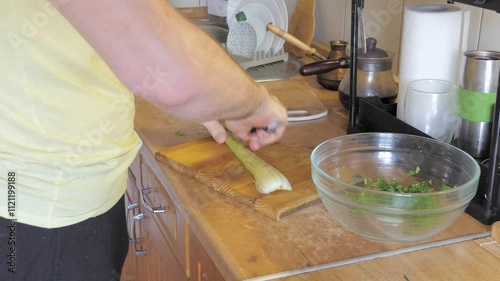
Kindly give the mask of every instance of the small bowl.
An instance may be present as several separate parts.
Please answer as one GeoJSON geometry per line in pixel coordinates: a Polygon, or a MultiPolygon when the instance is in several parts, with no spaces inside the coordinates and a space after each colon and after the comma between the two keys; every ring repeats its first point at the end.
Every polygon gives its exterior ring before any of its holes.
{"type": "Polygon", "coordinates": [[[316,147],[311,155],[312,177],[322,202],[334,219],[351,231],[369,240],[387,243],[403,243],[423,240],[439,233],[456,221],[476,194],[480,173],[480,167],[476,160],[465,152],[449,144],[418,136],[390,133],[362,133],[342,136],[325,141],[316,147]],[[405,185],[422,180],[432,180],[432,187],[440,187],[443,183],[454,188],[448,190],[423,193],[398,193],[374,190],[363,187],[365,178],[375,180],[380,176],[389,182],[393,178],[405,185]],[[415,176],[410,176],[407,172],[414,171],[418,166],[421,171],[415,176]]]}

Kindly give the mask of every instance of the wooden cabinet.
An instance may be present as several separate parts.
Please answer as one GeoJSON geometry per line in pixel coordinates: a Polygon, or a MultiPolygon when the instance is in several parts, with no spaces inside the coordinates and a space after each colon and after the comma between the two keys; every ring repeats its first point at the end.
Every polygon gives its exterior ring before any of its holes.
{"type": "Polygon", "coordinates": [[[194,233],[190,231],[189,235],[190,239],[189,248],[189,252],[192,276],[190,280],[203,281],[224,280],[224,278],[208,254],[199,240],[194,233]]]}
{"type": "Polygon", "coordinates": [[[224,278],[195,234],[190,228],[188,223],[175,204],[168,192],[166,187],[162,185],[158,177],[152,168],[150,160],[141,152],[130,166],[126,196],[127,218],[130,242],[129,252],[121,276],[121,281],[222,281],[224,278]]]}
{"type": "Polygon", "coordinates": [[[166,190],[152,170],[146,163],[142,163],[143,181],[143,189],[141,190],[143,198],[142,204],[143,203],[148,206],[147,208],[156,224],[157,228],[164,238],[164,240],[176,255],[179,264],[186,273],[189,278],[188,262],[186,262],[186,250],[188,245],[186,245],[186,237],[184,232],[185,222],[166,190]]]}
{"type": "Polygon", "coordinates": [[[139,278],[139,276],[148,276],[146,256],[147,252],[147,239],[144,222],[144,216],[143,209],[140,202],[138,183],[140,184],[140,167],[137,165],[140,160],[139,155],[129,169],[129,173],[127,190],[125,195],[127,226],[130,242],[128,255],[123,268],[121,276],[121,281],[130,281],[149,280],[149,278],[139,278]]]}

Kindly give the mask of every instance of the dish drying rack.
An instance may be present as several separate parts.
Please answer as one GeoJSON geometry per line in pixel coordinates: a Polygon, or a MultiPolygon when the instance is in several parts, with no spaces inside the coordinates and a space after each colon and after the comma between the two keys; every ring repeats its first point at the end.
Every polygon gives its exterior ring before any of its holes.
{"type": "MultiPolygon", "coordinates": [[[[396,117],[397,103],[383,104],[378,97],[359,98],[359,117],[356,103],[357,65],[359,18],[359,9],[362,9],[364,5],[364,0],[352,0],[351,19],[351,53],[350,86],[349,117],[347,132],[349,134],[365,132],[387,132],[411,134],[431,138],[430,136],[411,126],[396,117]]],[[[483,224],[490,225],[496,221],[500,221],[500,125],[500,107],[496,105],[493,119],[490,146],[489,164],[478,160],[481,172],[477,193],[464,211],[483,224]]],[[[500,1],[476,0],[448,0],[447,3],[451,4],[458,2],[500,12],[500,1]]],[[[499,81],[496,100],[496,104],[500,105],[500,81],[499,81]]]]}
{"type": "Polygon", "coordinates": [[[289,61],[289,54],[283,50],[285,48],[281,48],[277,53],[274,53],[274,50],[270,49],[267,53],[263,50],[258,51],[254,52],[251,58],[242,57],[234,55],[232,55],[236,62],[245,70],[252,67],[268,64],[281,61],[289,61]]]}

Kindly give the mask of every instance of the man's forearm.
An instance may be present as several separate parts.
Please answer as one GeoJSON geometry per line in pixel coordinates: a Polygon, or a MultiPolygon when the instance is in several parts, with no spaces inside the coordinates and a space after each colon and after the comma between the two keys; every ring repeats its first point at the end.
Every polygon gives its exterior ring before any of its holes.
{"type": "Polygon", "coordinates": [[[267,99],[267,94],[252,81],[214,40],[186,19],[164,0],[140,1],[106,0],[73,0],[59,5],[56,0],[51,1],[82,35],[100,54],[117,76],[130,90],[164,108],[172,114],[196,121],[212,120],[216,117],[220,119],[238,119],[248,116],[267,99]]]}

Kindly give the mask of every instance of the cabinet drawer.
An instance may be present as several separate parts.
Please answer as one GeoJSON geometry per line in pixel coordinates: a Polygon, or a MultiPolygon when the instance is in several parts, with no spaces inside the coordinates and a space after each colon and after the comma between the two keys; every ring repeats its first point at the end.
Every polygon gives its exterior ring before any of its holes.
{"type": "Polygon", "coordinates": [[[145,262],[146,262],[144,255],[139,253],[145,250],[146,240],[143,238],[145,234],[142,220],[135,220],[134,218],[142,214],[140,203],[140,199],[139,190],[131,170],[129,168],[129,174],[125,196],[127,225],[127,229],[130,243],[127,258],[122,269],[121,280],[124,281],[129,281],[133,280],[137,281],[146,280],[142,277],[147,275],[146,266],[145,262]]]}
{"type": "MultiPolygon", "coordinates": [[[[141,213],[140,199],[139,190],[136,184],[134,176],[129,168],[128,176],[127,189],[125,195],[126,209],[127,227],[130,240],[134,235],[134,230],[136,236],[139,237],[141,236],[141,224],[140,220],[134,223],[134,217],[141,213]]],[[[134,243],[134,240],[129,242],[134,243]]]]}
{"type": "Polygon", "coordinates": [[[144,206],[149,206],[143,209],[147,214],[153,218],[156,223],[158,228],[168,245],[172,250],[184,271],[186,276],[189,276],[189,272],[186,260],[186,243],[184,219],[183,218],[174,204],[172,199],[151,168],[146,162],[142,162],[141,169],[142,177],[141,200],[144,206]]]}
{"type": "Polygon", "coordinates": [[[189,229],[189,252],[191,272],[191,280],[202,281],[225,281],[225,280],[222,274],[203,246],[201,242],[193,231],[189,229]]]}
{"type": "Polygon", "coordinates": [[[193,231],[170,195],[171,186],[163,186],[155,172],[154,160],[141,154],[139,154],[130,167],[127,191],[126,196],[127,206],[137,203],[137,207],[127,208],[127,213],[129,228],[129,232],[133,232],[136,242],[131,242],[131,249],[122,276],[122,281],[128,280],[129,277],[139,281],[146,280],[199,281],[224,281],[223,276],[193,231]],[[140,219],[134,221],[134,217],[140,217],[140,219]]]}
{"type": "Polygon", "coordinates": [[[188,279],[185,274],[185,272],[175,254],[175,251],[169,246],[155,221],[150,217],[145,219],[145,233],[147,244],[147,269],[149,280],[168,281],[187,281],[188,279]]]}
{"type": "Polygon", "coordinates": [[[140,154],[138,154],[135,158],[131,164],[129,168],[129,180],[132,180],[135,184],[137,187],[141,186],[141,177],[142,179],[141,173],[141,169],[142,155],[140,154]]]}

